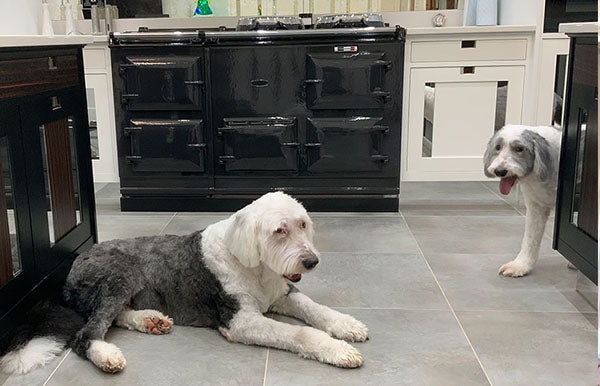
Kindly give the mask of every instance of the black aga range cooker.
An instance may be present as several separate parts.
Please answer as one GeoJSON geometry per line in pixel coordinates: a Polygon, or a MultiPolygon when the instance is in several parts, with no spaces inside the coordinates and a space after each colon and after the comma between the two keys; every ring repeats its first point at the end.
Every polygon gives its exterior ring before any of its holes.
{"type": "Polygon", "coordinates": [[[312,29],[306,29],[297,17],[241,18],[237,29],[167,31],[142,29],[137,32],[113,33],[111,37],[121,193],[121,209],[125,211],[234,211],[265,192],[281,190],[295,196],[312,211],[397,211],[399,190],[402,87],[405,30],[400,27],[386,27],[378,15],[343,15],[319,18],[312,29]]]}

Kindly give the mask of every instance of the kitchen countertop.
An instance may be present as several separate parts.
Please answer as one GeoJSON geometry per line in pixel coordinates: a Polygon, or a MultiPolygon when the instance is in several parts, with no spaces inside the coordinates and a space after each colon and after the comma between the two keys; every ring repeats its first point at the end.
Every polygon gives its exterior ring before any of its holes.
{"type": "MultiPolygon", "coordinates": [[[[13,47],[45,46],[76,45],[83,45],[93,43],[95,41],[96,36],[88,35],[78,35],[74,36],[58,35],[53,36],[35,35],[0,35],[0,48],[13,47]]],[[[107,37],[103,36],[104,40],[99,41],[106,41],[107,37]]]]}
{"type": "Polygon", "coordinates": [[[536,25],[503,25],[499,26],[459,26],[437,27],[421,27],[407,28],[407,36],[426,35],[460,34],[491,33],[534,33],[536,29],[536,25]]]}
{"type": "Polygon", "coordinates": [[[569,34],[574,33],[572,34],[581,33],[598,33],[598,22],[586,22],[584,23],[561,23],[559,26],[559,32],[569,34]]]}

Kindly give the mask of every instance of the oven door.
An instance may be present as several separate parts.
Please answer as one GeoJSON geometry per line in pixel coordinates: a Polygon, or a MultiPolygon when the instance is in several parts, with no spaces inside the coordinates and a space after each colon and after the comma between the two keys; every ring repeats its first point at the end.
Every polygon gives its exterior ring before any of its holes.
{"type": "Polygon", "coordinates": [[[308,118],[307,127],[307,141],[304,145],[306,151],[307,167],[308,173],[321,173],[344,172],[348,173],[365,172],[380,172],[385,169],[389,158],[388,155],[382,154],[382,145],[389,130],[387,126],[381,124],[383,117],[350,117],[348,118],[308,118]]]}
{"type": "Polygon", "coordinates": [[[299,146],[297,132],[296,118],[270,117],[267,118],[224,118],[224,127],[218,128],[218,134],[221,138],[223,146],[222,154],[217,158],[226,172],[247,171],[298,171],[298,150],[299,146]]]}
{"type": "Polygon", "coordinates": [[[120,72],[124,80],[125,90],[121,97],[125,108],[129,110],[202,110],[201,95],[203,86],[202,75],[202,61],[200,56],[163,54],[165,55],[126,55],[120,66],[120,72]]]}
{"type": "Polygon", "coordinates": [[[306,99],[307,107],[314,110],[319,109],[353,109],[382,108],[391,98],[391,93],[385,90],[385,74],[391,67],[391,61],[385,60],[385,52],[369,52],[365,51],[349,53],[324,52],[308,53],[307,58],[307,77],[305,81],[306,99]]]}
{"type": "Polygon", "coordinates": [[[205,159],[206,145],[202,131],[203,124],[202,120],[170,120],[148,119],[131,119],[130,126],[123,129],[124,135],[130,137],[131,150],[126,159],[130,162],[132,170],[136,172],[148,172],[163,173],[168,172],[191,173],[205,173],[205,159]]]}

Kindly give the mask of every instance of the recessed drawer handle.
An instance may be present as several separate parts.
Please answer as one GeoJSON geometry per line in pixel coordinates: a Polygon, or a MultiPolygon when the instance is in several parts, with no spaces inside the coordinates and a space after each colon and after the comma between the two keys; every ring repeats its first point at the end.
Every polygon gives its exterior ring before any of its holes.
{"type": "Polygon", "coordinates": [[[286,143],[281,143],[281,146],[296,147],[300,145],[299,143],[293,142],[288,142],[286,143]]]}
{"type": "Polygon", "coordinates": [[[322,80],[324,79],[307,79],[303,81],[305,82],[303,83],[308,84],[317,84],[325,82],[322,80]]]}
{"type": "Polygon", "coordinates": [[[188,144],[187,146],[191,148],[205,148],[206,146],[206,144],[204,143],[196,143],[192,144],[188,144]]]}
{"type": "Polygon", "coordinates": [[[52,57],[48,57],[48,66],[49,70],[54,70],[58,69],[58,68],[56,64],[56,58],[51,56],[52,57]]]}
{"type": "Polygon", "coordinates": [[[260,88],[269,86],[269,81],[265,79],[254,79],[250,82],[253,87],[257,87],[260,88]]]}
{"type": "Polygon", "coordinates": [[[223,164],[228,161],[232,161],[236,159],[236,157],[234,156],[223,155],[218,157],[221,164],[223,164]]]}
{"type": "Polygon", "coordinates": [[[476,41],[474,40],[465,40],[461,41],[461,48],[476,48],[476,41]]]}
{"type": "Polygon", "coordinates": [[[471,66],[466,66],[468,67],[462,67],[461,70],[461,74],[475,74],[475,67],[471,66]]]}
{"type": "Polygon", "coordinates": [[[389,156],[385,155],[372,155],[371,158],[373,161],[378,162],[387,163],[389,159],[389,156]]]}
{"type": "Polygon", "coordinates": [[[187,80],[183,82],[185,85],[194,86],[200,86],[204,84],[204,82],[200,80],[187,80]]]}
{"type": "Polygon", "coordinates": [[[52,97],[51,98],[51,107],[53,111],[54,111],[62,109],[62,107],[60,99],[58,96],[54,96],[52,97]]]}
{"type": "Polygon", "coordinates": [[[319,147],[323,145],[320,143],[307,143],[303,145],[306,147],[319,147]]]}

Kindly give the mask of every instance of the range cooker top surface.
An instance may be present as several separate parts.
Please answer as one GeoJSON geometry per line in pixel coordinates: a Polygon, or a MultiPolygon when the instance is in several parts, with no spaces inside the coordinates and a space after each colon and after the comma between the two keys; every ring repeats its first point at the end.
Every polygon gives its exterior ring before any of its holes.
{"type": "MultiPolygon", "coordinates": [[[[319,29],[360,28],[373,27],[384,27],[385,25],[381,14],[369,13],[357,13],[353,14],[342,14],[326,15],[317,17],[314,28],[319,29]]],[[[300,17],[292,16],[259,16],[257,17],[244,17],[239,19],[236,30],[239,31],[282,30],[288,30],[309,29],[314,26],[305,26],[300,17]]]]}

